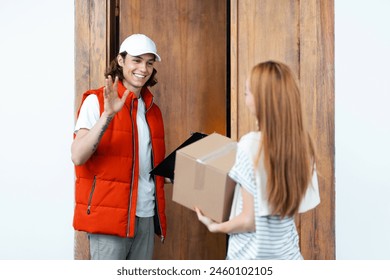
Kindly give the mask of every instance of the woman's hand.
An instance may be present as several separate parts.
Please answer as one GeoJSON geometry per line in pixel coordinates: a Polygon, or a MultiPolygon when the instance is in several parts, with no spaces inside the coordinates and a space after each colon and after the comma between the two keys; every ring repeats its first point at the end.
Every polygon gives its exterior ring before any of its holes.
{"type": "Polygon", "coordinates": [[[173,184],[173,182],[170,178],[164,177],[164,183],[169,184],[173,184]]]}
{"type": "Polygon", "coordinates": [[[235,233],[252,232],[256,231],[255,221],[254,204],[254,198],[245,188],[241,188],[242,195],[243,201],[243,206],[242,210],[240,214],[224,222],[219,223],[214,221],[208,217],[203,215],[201,211],[198,207],[194,207],[195,212],[196,211],[199,221],[203,223],[207,227],[210,232],[217,233],[215,232],[222,233],[231,234],[235,233]]]}
{"type": "Polygon", "coordinates": [[[199,221],[201,222],[207,227],[210,232],[219,232],[218,229],[218,223],[217,223],[210,218],[206,216],[203,215],[201,211],[198,207],[195,207],[194,210],[196,211],[199,221]]]}
{"type": "Polygon", "coordinates": [[[105,81],[105,85],[103,93],[104,93],[104,111],[107,115],[111,117],[121,110],[130,92],[127,88],[122,97],[123,98],[119,98],[117,89],[118,87],[118,77],[115,77],[115,81],[113,83],[112,77],[108,76],[105,81]]]}

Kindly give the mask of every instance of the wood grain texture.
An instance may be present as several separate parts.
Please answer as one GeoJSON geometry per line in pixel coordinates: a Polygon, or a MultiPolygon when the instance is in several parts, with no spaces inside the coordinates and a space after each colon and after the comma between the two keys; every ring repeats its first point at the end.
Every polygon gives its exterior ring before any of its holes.
{"type": "Polygon", "coordinates": [[[230,31],[230,69],[230,115],[231,135],[230,135],[233,140],[238,141],[238,104],[239,104],[238,99],[239,94],[238,83],[239,79],[238,78],[238,45],[239,47],[238,38],[238,0],[230,0],[230,31]]]}
{"type": "MultiPolygon", "coordinates": [[[[109,32],[107,26],[107,0],[91,0],[87,1],[81,0],[75,0],[75,103],[74,110],[75,118],[80,105],[82,95],[86,90],[99,87],[104,84],[104,74],[108,62],[107,55],[107,46],[109,43],[108,38],[109,32]]],[[[74,240],[74,259],[90,259],[89,250],[89,243],[85,232],[75,231],[74,240]]]]}
{"type": "Polygon", "coordinates": [[[86,232],[80,231],[75,230],[74,235],[74,241],[75,239],[74,246],[74,259],[77,260],[89,260],[90,258],[89,242],[88,237],[86,232]]]}
{"type": "Polygon", "coordinates": [[[75,104],[74,109],[75,117],[80,104],[81,96],[85,89],[89,89],[89,39],[90,35],[89,24],[89,17],[90,11],[88,1],[84,1],[76,0],[75,3],[75,104]]]}
{"type": "Polygon", "coordinates": [[[109,62],[107,58],[108,43],[107,13],[107,0],[91,0],[87,1],[75,0],[75,86],[75,114],[79,108],[82,95],[86,90],[101,87],[104,83],[104,73],[109,62]]]}
{"type": "Polygon", "coordinates": [[[248,131],[256,129],[255,120],[246,107],[244,93],[246,79],[251,68],[257,63],[270,59],[287,62],[295,71],[299,68],[298,44],[299,42],[297,26],[299,18],[299,7],[296,1],[281,1],[263,0],[259,1],[249,0],[238,1],[237,46],[237,61],[232,61],[232,69],[235,63],[237,66],[237,84],[238,88],[237,95],[237,112],[238,117],[236,138],[239,138],[248,131]]]}
{"type": "Polygon", "coordinates": [[[255,128],[255,122],[253,117],[248,111],[245,105],[244,95],[245,81],[251,68],[259,62],[272,59],[286,63],[292,68],[300,82],[302,93],[302,100],[310,130],[316,143],[319,159],[318,164],[319,180],[321,195],[321,204],[315,210],[297,217],[297,226],[300,234],[302,255],[307,259],[334,259],[335,255],[334,178],[334,21],[334,1],[307,0],[285,0],[281,1],[265,0],[232,0],[231,5],[232,25],[231,34],[237,34],[232,37],[231,77],[233,86],[232,91],[232,120],[236,119],[232,124],[232,137],[239,139],[242,135],[255,128]],[[234,78],[233,69],[238,69],[234,78]],[[237,47],[235,51],[233,44],[237,47]]]}
{"type": "MultiPolygon", "coordinates": [[[[165,131],[167,154],[189,137],[191,132],[197,131],[207,133],[217,132],[221,134],[226,133],[226,13],[226,0],[188,0],[184,1],[168,0],[134,0],[132,1],[120,1],[120,41],[133,33],[144,33],[154,40],[162,61],[155,64],[159,83],[151,89],[155,97],[155,101],[161,108],[165,124],[165,131]]],[[[173,185],[166,185],[166,210],[168,226],[167,233],[167,239],[163,245],[156,239],[154,259],[225,259],[226,247],[226,236],[209,233],[203,225],[199,223],[194,212],[172,201],[173,185]]]]}
{"type": "Polygon", "coordinates": [[[317,165],[321,196],[321,204],[315,210],[303,215],[301,219],[301,234],[302,254],[309,259],[335,259],[335,181],[334,176],[335,172],[334,159],[335,161],[334,109],[334,0],[326,1],[301,0],[300,6],[301,12],[300,31],[300,79],[304,106],[310,131],[316,143],[318,160],[317,165]]]}

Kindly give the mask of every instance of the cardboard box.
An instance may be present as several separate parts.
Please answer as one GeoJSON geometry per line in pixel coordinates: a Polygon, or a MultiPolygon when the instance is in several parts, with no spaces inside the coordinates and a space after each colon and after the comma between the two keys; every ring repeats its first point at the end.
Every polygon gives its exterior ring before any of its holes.
{"type": "Polygon", "coordinates": [[[237,143],[231,139],[217,133],[213,133],[196,142],[176,151],[175,174],[175,179],[173,187],[173,201],[174,201],[192,210],[197,206],[207,216],[218,222],[222,222],[228,220],[234,191],[235,182],[227,175],[234,163],[236,154],[237,143]]]}
{"type": "Polygon", "coordinates": [[[173,183],[174,179],[174,169],[175,165],[176,153],[177,150],[189,145],[207,136],[208,135],[198,132],[196,132],[191,134],[191,136],[178,147],[171,153],[158,165],[153,169],[150,172],[151,175],[158,175],[163,177],[170,178],[173,183]]]}

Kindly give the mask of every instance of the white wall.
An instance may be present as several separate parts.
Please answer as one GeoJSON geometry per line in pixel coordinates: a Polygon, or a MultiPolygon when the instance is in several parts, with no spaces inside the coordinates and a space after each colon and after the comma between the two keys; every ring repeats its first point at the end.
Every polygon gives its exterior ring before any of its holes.
{"type": "MultiPolygon", "coordinates": [[[[74,83],[74,2],[67,0],[20,0],[16,1],[1,1],[0,10],[0,74],[0,117],[1,123],[0,154],[0,259],[73,259],[73,230],[72,225],[73,203],[73,167],[70,160],[70,146],[72,139],[74,83]]],[[[389,25],[390,0],[335,0],[336,45],[336,259],[390,259],[390,181],[389,177],[390,137],[390,38],[389,25]]]]}
{"type": "Polygon", "coordinates": [[[383,259],[390,260],[390,123],[390,35],[389,29],[390,23],[390,0],[335,0],[335,39],[336,127],[336,259],[383,259]]]}
{"type": "Polygon", "coordinates": [[[74,85],[74,2],[67,0],[56,1],[48,0],[30,0],[7,1],[2,0],[0,6],[0,123],[0,259],[73,259],[73,235],[72,222],[73,200],[73,166],[70,159],[70,145],[72,140],[74,85]]]}

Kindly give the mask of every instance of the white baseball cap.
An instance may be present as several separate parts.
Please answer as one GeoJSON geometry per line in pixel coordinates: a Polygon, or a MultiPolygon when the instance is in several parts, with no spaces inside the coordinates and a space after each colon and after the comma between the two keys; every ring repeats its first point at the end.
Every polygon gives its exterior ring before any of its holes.
{"type": "Polygon", "coordinates": [[[160,57],[157,53],[156,45],[155,44],[150,38],[143,34],[133,34],[125,39],[122,43],[120,47],[120,53],[124,52],[125,51],[132,56],[136,56],[148,53],[154,54],[156,58],[156,61],[161,61],[160,57]]]}

